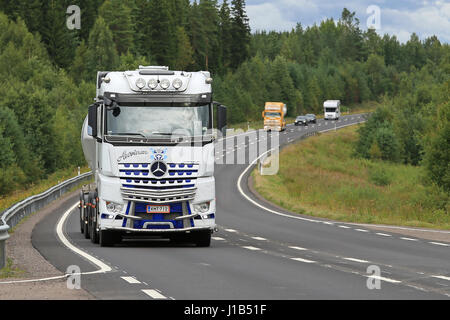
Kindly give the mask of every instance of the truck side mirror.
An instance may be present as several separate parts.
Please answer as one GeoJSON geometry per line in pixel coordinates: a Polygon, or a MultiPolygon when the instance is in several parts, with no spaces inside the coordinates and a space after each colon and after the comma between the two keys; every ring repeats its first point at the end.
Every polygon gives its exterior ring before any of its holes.
{"type": "Polygon", "coordinates": [[[226,136],[227,120],[227,111],[226,106],[222,105],[219,104],[218,106],[217,129],[220,130],[224,138],[226,136]]]}
{"type": "Polygon", "coordinates": [[[93,104],[89,106],[88,113],[88,126],[91,127],[91,132],[90,130],[89,135],[93,136],[95,139],[97,136],[97,112],[98,106],[97,104],[93,104]]]}

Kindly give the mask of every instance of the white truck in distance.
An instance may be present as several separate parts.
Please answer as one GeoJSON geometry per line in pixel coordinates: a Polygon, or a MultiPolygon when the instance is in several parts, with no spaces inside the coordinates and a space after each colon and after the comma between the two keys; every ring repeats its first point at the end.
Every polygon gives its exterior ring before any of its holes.
{"type": "Polygon", "coordinates": [[[326,100],[324,103],[324,120],[338,120],[340,116],[340,100],[326,100]]]}
{"type": "Polygon", "coordinates": [[[215,218],[216,214],[214,167],[214,142],[217,133],[213,129],[214,118],[221,133],[226,126],[226,107],[212,101],[211,77],[209,72],[204,71],[194,72],[172,71],[165,67],[141,67],[137,70],[121,72],[98,72],[95,103],[90,107],[82,128],[81,136],[84,155],[94,174],[95,182],[81,191],[80,198],[80,228],[86,238],[103,246],[111,246],[127,237],[161,238],[194,243],[198,246],[209,246],[212,233],[216,230],[215,218]],[[217,107],[218,113],[213,116],[213,107],[217,107]]]}

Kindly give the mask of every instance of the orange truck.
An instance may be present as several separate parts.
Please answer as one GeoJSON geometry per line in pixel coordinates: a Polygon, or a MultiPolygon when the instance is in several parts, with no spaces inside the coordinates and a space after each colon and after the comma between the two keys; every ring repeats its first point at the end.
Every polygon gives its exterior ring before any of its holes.
{"type": "Polygon", "coordinates": [[[286,103],[281,102],[266,102],[264,111],[262,112],[262,116],[264,119],[264,131],[284,131],[286,128],[286,123],[285,118],[287,111],[286,103]]]}

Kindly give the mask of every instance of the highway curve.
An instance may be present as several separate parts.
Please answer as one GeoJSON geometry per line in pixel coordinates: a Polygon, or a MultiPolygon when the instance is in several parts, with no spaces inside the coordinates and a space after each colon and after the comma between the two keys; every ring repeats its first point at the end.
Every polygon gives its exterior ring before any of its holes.
{"type": "MultiPolygon", "coordinates": [[[[216,164],[217,223],[220,231],[213,235],[212,245],[208,248],[199,248],[188,245],[176,245],[162,241],[129,241],[111,248],[102,248],[85,239],[79,232],[78,208],[73,207],[78,199],[74,196],[61,204],[60,208],[35,227],[32,238],[33,244],[45,258],[63,272],[70,265],[78,265],[83,273],[99,271],[99,262],[104,265],[100,272],[81,275],[81,287],[100,299],[450,299],[450,248],[449,244],[414,238],[408,238],[395,234],[375,231],[349,224],[292,214],[277,209],[253,197],[247,187],[248,164],[234,165],[216,164]],[[72,246],[83,252],[83,257],[63,244],[56,230],[57,223],[66,212],[67,218],[62,226],[63,235],[72,246]],[[367,270],[370,265],[380,268],[380,289],[368,289],[367,282],[374,283],[367,270]],[[242,174],[240,188],[236,183],[242,174]]],[[[289,126],[285,133],[280,134],[280,143],[285,144],[309,132],[337,128],[363,121],[363,117],[359,115],[343,116],[338,122],[318,120],[317,124],[306,127],[289,126]]],[[[247,148],[251,141],[246,144],[228,145],[223,151],[216,154],[217,160],[227,153],[231,155],[240,148],[247,148]]]]}

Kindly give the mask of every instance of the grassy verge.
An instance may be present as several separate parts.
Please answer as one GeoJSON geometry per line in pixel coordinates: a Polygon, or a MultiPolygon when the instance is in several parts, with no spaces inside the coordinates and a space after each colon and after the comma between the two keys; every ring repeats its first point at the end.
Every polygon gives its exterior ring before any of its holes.
{"type": "Polygon", "coordinates": [[[252,173],[255,189],[266,199],[293,212],[350,222],[369,223],[450,229],[449,195],[432,186],[424,185],[423,180],[424,173],[421,167],[367,160],[352,157],[353,145],[357,138],[356,125],[339,130],[313,137],[285,148],[280,154],[280,169],[277,175],[269,176],[260,176],[256,169],[252,173]]]}
{"type": "Polygon", "coordinates": [[[13,265],[13,263],[12,259],[8,258],[7,257],[6,265],[4,268],[0,269],[0,279],[12,278],[16,278],[21,276],[26,273],[25,271],[13,265]]]}
{"type": "MultiPolygon", "coordinates": [[[[70,169],[61,170],[56,172],[52,174],[46,179],[38,182],[32,185],[25,189],[15,191],[11,194],[7,196],[0,197],[0,211],[4,210],[8,208],[12,205],[30,196],[41,193],[55,185],[61,182],[77,175],[77,168],[68,168],[70,169]]],[[[80,173],[86,172],[90,170],[87,166],[80,169],[80,173]]]]}

